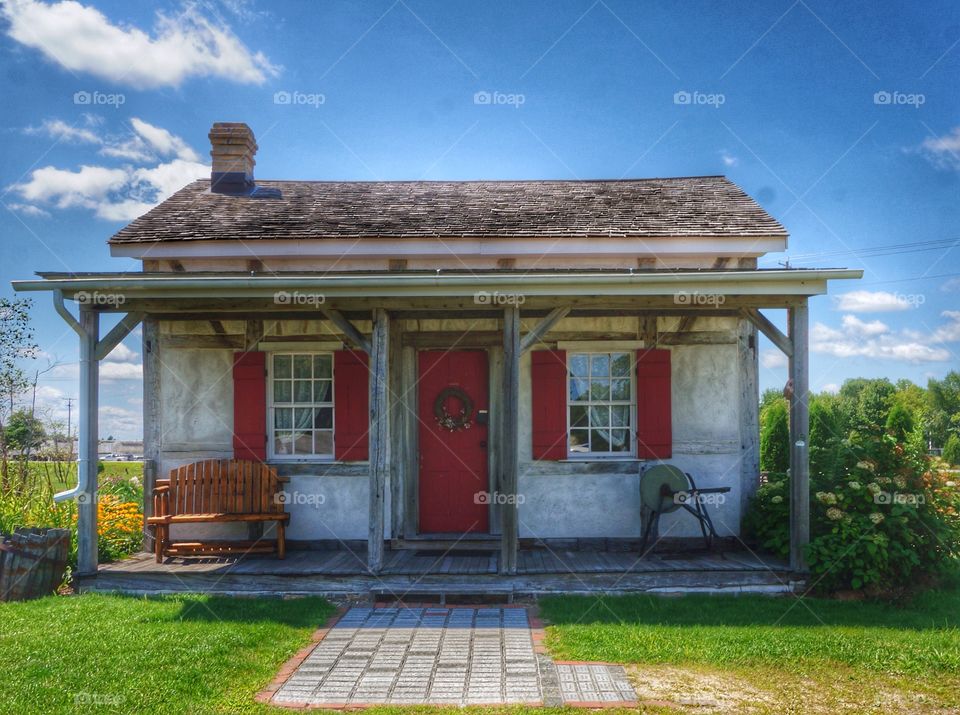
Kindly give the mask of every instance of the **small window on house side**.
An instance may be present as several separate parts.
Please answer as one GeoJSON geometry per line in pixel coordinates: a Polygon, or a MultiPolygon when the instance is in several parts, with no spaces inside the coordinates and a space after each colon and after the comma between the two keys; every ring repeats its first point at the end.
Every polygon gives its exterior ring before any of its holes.
{"type": "Polygon", "coordinates": [[[278,458],[333,458],[334,417],[333,412],[333,356],[329,353],[272,353],[270,360],[270,398],[269,441],[271,456],[278,458]]]}
{"type": "Polygon", "coordinates": [[[635,400],[633,353],[627,352],[597,353],[572,353],[568,354],[568,452],[571,457],[594,456],[626,456],[633,453],[634,431],[633,427],[635,400]]]}

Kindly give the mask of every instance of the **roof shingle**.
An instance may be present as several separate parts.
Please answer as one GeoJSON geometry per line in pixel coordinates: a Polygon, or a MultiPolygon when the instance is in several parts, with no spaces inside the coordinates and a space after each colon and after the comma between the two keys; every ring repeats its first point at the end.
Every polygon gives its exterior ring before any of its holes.
{"type": "Polygon", "coordinates": [[[208,179],[191,183],[113,236],[112,244],[197,240],[299,240],[341,238],[523,238],[538,237],[583,238],[729,237],[786,236],[786,230],[739,187],[722,176],[630,180],[546,181],[432,181],[388,182],[258,181],[255,194],[238,196],[210,193],[208,179]]]}

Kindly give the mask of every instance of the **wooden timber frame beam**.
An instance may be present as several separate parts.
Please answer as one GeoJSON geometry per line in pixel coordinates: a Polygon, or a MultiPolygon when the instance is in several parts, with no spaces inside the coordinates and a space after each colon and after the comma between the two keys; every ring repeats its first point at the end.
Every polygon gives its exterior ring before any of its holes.
{"type": "Polygon", "coordinates": [[[558,322],[569,314],[571,310],[571,306],[563,306],[551,310],[531,331],[524,335],[520,342],[520,351],[521,355],[527,352],[545,336],[558,322]]]}
{"type": "Polygon", "coordinates": [[[807,567],[805,551],[810,539],[809,441],[809,317],[807,300],[803,299],[788,309],[788,330],[793,349],[788,368],[791,387],[789,422],[790,448],[790,564],[793,571],[804,572],[807,567]]]}
{"type": "Polygon", "coordinates": [[[371,341],[364,337],[360,332],[340,311],[330,308],[321,308],[320,312],[338,328],[339,328],[353,344],[369,354],[372,354],[372,348],[371,341]]]}
{"type": "Polygon", "coordinates": [[[75,318],[65,306],[62,291],[54,290],[53,295],[54,309],[77,334],[80,340],[79,355],[78,454],[78,482],[75,488],[54,495],[57,502],[76,498],[78,506],[77,522],[77,575],[96,575],[98,566],[97,473],[99,382],[99,362],[111,352],[143,319],[143,314],[136,312],[127,313],[104,337],[100,339],[100,314],[88,304],[81,304],[79,319],[75,318]]]}
{"type": "Polygon", "coordinates": [[[793,357],[794,345],[792,338],[785,335],[767,318],[757,308],[747,308],[743,310],[743,316],[759,329],[779,349],[789,358],[793,357]]]}
{"type": "Polygon", "coordinates": [[[370,414],[369,445],[369,513],[368,538],[368,570],[373,574],[379,573],[383,565],[385,526],[385,495],[390,467],[390,429],[389,378],[390,316],[384,308],[376,308],[373,313],[373,327],[370,356],[369,404],[370,414]]]}
{"type": "Polygon", "coordinates": [[[499,493],[504,503],[500,510],[501,522],[501,547],[500,574],[511,575],[517,573],[519,520],[517,498],[519,474],[519,406],[521,343],[520,336],[520,315],[518,306],[508,306],[503,311],[503,391],[500,422],[499,479],[499,493]]]}

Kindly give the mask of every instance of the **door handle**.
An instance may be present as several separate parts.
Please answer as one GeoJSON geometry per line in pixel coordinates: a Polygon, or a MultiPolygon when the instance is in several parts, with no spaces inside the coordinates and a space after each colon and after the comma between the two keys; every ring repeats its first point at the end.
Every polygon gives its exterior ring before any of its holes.
{"type": "Polygon", "coordinates": [[[487,442],[485,441],[481,441],[480,443],[480,447],[485,449],[486,447],[487,449],[487,442]]]}

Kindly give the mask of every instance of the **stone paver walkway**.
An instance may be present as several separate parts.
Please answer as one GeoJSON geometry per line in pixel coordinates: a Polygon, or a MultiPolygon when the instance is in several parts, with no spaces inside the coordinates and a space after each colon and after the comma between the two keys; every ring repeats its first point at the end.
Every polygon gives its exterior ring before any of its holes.
{"type": "Polygon", "coordinates": [[[508,608],[352,608],[342,617],[273,696],[273,703],[295,705],[355,706],[369,704],[540,704],[543,700],[539,668],[526,609],[508,608]]]}
{"type": "Polygon", "coordinates": [[[624,668],[619,665],[596,663],[555,663],[562,699],[568,705],[634,704],[638,696],[629,682],[624,668]]]}

